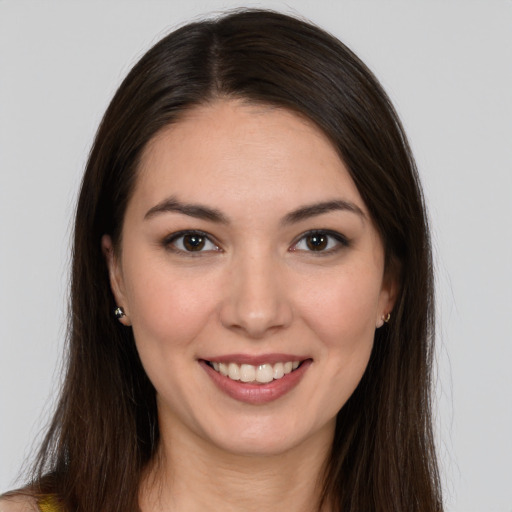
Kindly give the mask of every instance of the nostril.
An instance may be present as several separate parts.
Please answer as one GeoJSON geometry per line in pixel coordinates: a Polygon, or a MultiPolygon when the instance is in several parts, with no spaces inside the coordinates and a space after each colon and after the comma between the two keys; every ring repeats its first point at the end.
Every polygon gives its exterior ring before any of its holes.
{"type": "Polygon", "coordinates": [[[283,298],[276,299],[268,298],[265,300],[256,300],[253,298],[238,299],[236,296],[230,299],[229,303],[223,305],[220,315],[221,322],[224,327],[241,332],[250,338],[259,339],[276,332],[290,325],[292,318],[292,313],[291,308],[283,298]]]}

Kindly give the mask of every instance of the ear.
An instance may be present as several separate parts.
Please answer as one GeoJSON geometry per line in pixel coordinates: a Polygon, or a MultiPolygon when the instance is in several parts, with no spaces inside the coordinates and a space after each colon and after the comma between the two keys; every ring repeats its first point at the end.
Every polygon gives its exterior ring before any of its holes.
{"type": "Polygon", "coordinates": [[[392,261],[389,265],[384,275],[381,291],[379,299],[378,316],[376,320],[376,328],[380,328],[386,323],[387,323],[392,315],[392,311],[395,305],[400,287],[400,277],[399,265],[392,261]]]}
{"type": "Polygon", "coordinates": [[[125,314],[122,318],[119,318],[119,322],[127,326],[131,325],[127,300],[126,299],[123,276],[121,266],[117,257],[116,256],[110,235],[104,234],[101,241],[102,250],[108,268],[111,290],[114,296],[117,306],[122,308],[125,314]]]}

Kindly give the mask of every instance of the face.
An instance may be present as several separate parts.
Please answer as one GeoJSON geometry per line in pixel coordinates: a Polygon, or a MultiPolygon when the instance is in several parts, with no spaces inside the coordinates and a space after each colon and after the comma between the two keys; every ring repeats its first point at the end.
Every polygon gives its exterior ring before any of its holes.
{"type": "Polygon", "coordinates": [[[143,154],[136,186],[125,215],[120,251],[114,252],[108,235],[103,239],[114,295],[127,314],[121,321],[132,326],[142,363],[155,388],[162,432],[195,438],[215,448],[238,454],[276,454],[315,440],[332,440],[336,415],[357,386],[369,361],[375,330],[393,306],[394,283],[385,276],[383,246],[356,187],[331,143],[315,125],[288,111],[232,101],[219,102],[190,111],[180,122],[163,130],[150,143],[143,154]]]}

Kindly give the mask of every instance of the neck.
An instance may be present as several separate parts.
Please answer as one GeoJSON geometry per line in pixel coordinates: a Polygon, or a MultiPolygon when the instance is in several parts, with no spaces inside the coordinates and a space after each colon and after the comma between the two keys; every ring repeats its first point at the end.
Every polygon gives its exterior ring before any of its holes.
{"type": "Polygon", "coordinates": [[[270,512],[286,510],[297,512],[317,512],[319,508],[323,477],[333,438],[333,425],[327,425],[324,432],[283,453],[262,455],[233,454],[212,446],[200,437],[181,436],[176,432],[161,432],[161,442],[156,456],[146,471],[140,494],[140,504],[142,512],[190,512],[211,510],[259,512],[263,510],[270,512]]]}

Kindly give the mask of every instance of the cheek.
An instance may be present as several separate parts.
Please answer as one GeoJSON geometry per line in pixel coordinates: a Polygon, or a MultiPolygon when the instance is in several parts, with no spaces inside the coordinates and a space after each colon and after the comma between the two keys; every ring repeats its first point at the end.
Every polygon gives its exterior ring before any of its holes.
{"type": "Polygon", "coordinates": [[[368,279],[362,277],[361,273],[353,274],[338,274],[325,281],[323,290],[316,288],[316,293],[310,293],[307,300],[302,303],[303,319],[307,322],[309,330],[318,342],[318,354],[322,367],[321,376],[316,384],[315,388],[324,390],[316,405],[319,416],[332,418],[336,415],[353,393],[360,381],[368,364],[373,346],[375,331],[375,322],[380,288],[375,284],[380,282],[372,276],[368,279]]]}
{"type": "Polygon", "coordinates": [[[195,362],[197,346],[195,342],[215,314],[215,299],[209,291],[209,286],[198,287],[197,281],[169,271],[159,272],[154,270],[136,278],[129,289],[130,311],[135,342],[143,367],[157,391],[168,399],[183,402],[183,383],[188,381],[189,377],[195,369],[195,362]]]}
{"type": "Polygon", "coordinates": [[[325,344],[337,348],[344,347],[348,350],[355,349],[362,344],[372,345],[380,293],[380,279],[372,273],[353,272],[347,271],[334,273],[315,283],[304,296],[301,307],[304,312],[304,317],[312,330],[318,334],[325,344]]]}
{"type": "Polygon", "coordinates": [[[141,272],[129,282],[127,288],[130,306],[130,313],[135,337],[139,350],[149,347],[158,351],[161,355],[171,348],[174,350],[185,349],[214,314],[216,301],[213,291],[214,287],[209,285],[208,279],[187,279],[186,274],[174,272],[170,272],[168,267],[159,271],[158,266],[147,266],[151,271],[141,272]]]}

